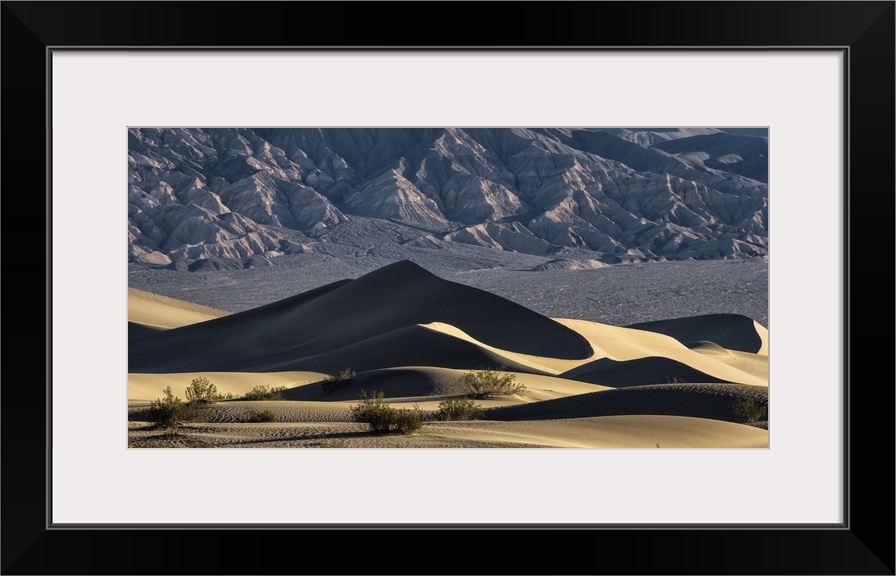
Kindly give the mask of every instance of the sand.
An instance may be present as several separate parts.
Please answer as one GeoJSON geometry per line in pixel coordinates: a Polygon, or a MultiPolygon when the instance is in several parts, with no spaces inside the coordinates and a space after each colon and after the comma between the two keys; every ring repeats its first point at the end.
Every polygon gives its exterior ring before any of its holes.
{"type": "Polygon", "coordinates": [[[175,328],[226,316],[231,313],[225,311],[135,289],[128,288],[128,320],[132,323],[158,329],[168,329],[175,328]]]}
{"type": "Polygon", "coordinates": [[[615,416],[544,421],[508,422],[475,421],[427,423],[419,432],[412,435],[373,435],[368,432],[365,425],[349,422],[234,424],[229,423],[190,425],[175,432],[154,430],[142,425],[136,425],[128,430],[131,447],[269,448],[546,448],[767,448],[769,431],[745,425],[697,418],[646,415],[642,416],[615,416]]]}
{"type": "MultiPolygon", "coordinates": [[[[411,347],[413,352],[425,353],[433,345],[428,342],[415,343],[415,334],[406,332],[419,325],[440,322],[454,326],[480,341],[501,349],[523,354],[582,360],[593,355],[588,341],[579,334],[563,325],[509,301],[480,290],[440,279],[411,262],[398,262],[336,287],[330,286],[255,309],[137,339],[129,347],[129,369],[133,372],[336,370],[339,364],[355,356],[351,347],[386,337],[388,342],[375,344],[382,354],[411,347]]],[[[410,364],[406,361],[384,357],[379,365],[368,361],[363,370],[410,364]]]]}
{"type": "Polygon", "coordinates": [[[735,402],[768,403],[768,330],[756,322],[740,315],[714,314],[620,327],[581,319],[547,318],[489,293],[444,281],[409,263],[397,263],[355,280],[338,282],[236,314],[134,290],[129,292],[128,438],[130,447],[296,447],[353,448],[376,447],[475,447],[695,448],[768,447],[768,421],[747,422],[732,409],[735,402]],[[442,401],[462,397],[461,376],[484,367],[498,368],[526,388],[520,392],[475,400],[484,410],[483,420],[446,423],[434,417],[442,401]],[[161,429],[147,422],[147,409],[168,385],[181,398],[192,379],[206,376],[221,394],[232,394],[236,399],[209,404],[200,419],[173,429],[161,429]],[[360,392],[381,391],[388,403],[400,408],[418,408],[424,415],[424,427],[410,435],[373,435],[365,425],[351,420],[360,392]],[[258,402],[239,398],[257,386],[284,387],[283,400],[258,402]],[[326,391],[319,382],[345,368],[356,370],[355,378],[336,391],[326,391]],[[270,410],[275,422],[252,422],[253,415],[270,410]]]}
{"type": "Polygon", "coordinates": [[[194,373],[144,374],[134,373],[128,374],[128,399],[150,401],[162,396],[162,391],[168,386],[181,398],[185,397],[184,390],[195,378],[204,377],[210,380],[221,394],[243,395],[257,386],[266,386],[270,388],[285,386],[289,388],[303,384],[322,380],[326,375],[321,373],[305,372],[242,373],[238,372],[202,372],[194,373]]]}

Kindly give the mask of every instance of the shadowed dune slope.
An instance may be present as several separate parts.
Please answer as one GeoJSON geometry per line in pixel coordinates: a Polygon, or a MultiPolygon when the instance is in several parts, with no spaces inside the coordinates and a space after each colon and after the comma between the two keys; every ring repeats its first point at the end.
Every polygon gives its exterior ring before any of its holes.
{"type": "Polygon", "coordinates": [[[469,369],[481,367],[496,368],[503,364],[514,370],[529,372],[530,368],[508,362],[503,358],[469,342],[419,326],[409,326],[377,336],[325,353],[296,359],[292,351],[288,350],[275,355],[269,355],[253,367],[254,371],[316,371],[336,374],[339,369],[349,367],[359,372],[399,366],[436,366],[446,368],[469,369]]]}
{"type": "Polygon", "coordinates": [[[662,357],[648,357],[625,361],[617,361],[607,358],[597,360],[568,371],[559,376],[566,378],[616,388],[655,384],[680,383],[722,383],[726,382],[678,361],[662,357]]]}
{"type": "Polygon", "coordinates": [[[358,370],[407,365],[435,365],[460,369],[493,364],[481,349],[465,350],[457,359],[452,351],[438,349],[450,341],[422,334],[415,325],[441,321],[456,326],[474,338],[495,347],[526,354],[583,360],[594,353],[588,341],[576,332],[548,318],[488,292],[442,280],[409,261],[402,261],[379,269],[357,279],[334,284],[246,312],[141,338],[129,346],[129,372],[212,371],[331,370],[348,365],[358,370]]]}
{"type": "MultiPolygon", "coordinates": [[[[355,380],[327,394],[318,383],[294,387],[283,392],[283,397],[288,400],[315,401],[357,401],[361,390],[368,392],[382,391],[387,400],[414,398],[418,402],[430,401],[435,404],[446,397],[463,395],[466,391],[459,379],[469,370],[414,366],[373,370],[356,374],[355,380]]],[[[597,391],[606,388],[546,375],[514,372],[515,381],[527,387],[523,396],[502,396],[479,401],[486,404],[528,402],[597,391]]]]}
{"type": "Polygon", "coordinates": [[[559,419],[622,415],[667,415],[692,417],[734,422],[738,421],[732,411],[732,405],[738,398],[749,397],[761,402],[768,402],[768,389],[763,387],[734,384],[661,384],[602,391],[535,403],[486,410],[486,420],[513,421],[559,419]]]}
{"type": "Polygon", "coordinates": [[[418,368],[387,369],[373,370],[357,374],[355,380],[328,394],[318,385],[299,386],[284,392],[284,398],[288,400],[315,401],[332,401],[357,400],[361,389],[371,393],[381,390],[387,398],[431,395],[455,378],[455,371],[446,369],[418,368]]]}
{"type": "Polygon", "coordinates": [[[756,323],[751,319],[742,315],[730,314],[711,314],[682,318],[639,323],[626,326],[631,328],[665,334],[685,344],[700,341],[709,341],[728,349],[754,353],[758,353],[763,346],[763,340],[758,332],[756,323]]]}
{"type": "Polygon", "coordinates": [[[149,335],[156,334],[166,329],[165,328],[128,321],[128,340],[130,341],[134,339],[149,335]]]}
{"type": "Polygon", "coordinates": [[[714,344],[703,343],[692,349],[668,335],[637,329],[611,326],[582,320],[557,319],[562,323],[577,331],[590,341],[597,354],[586,362],[543,362],[547,367],[557,369],[557,374],[565,373],[591,362],[604,358],[620,362],[652,357],[662,357],[675,361],[711,376],[713,381],[719,381],[768,386],[768,357],[745,352],[728,350],[714,344]]]}
{"type": "Polygon", "coordinates": [[[251,365],[259,362],[258,357],[267,358],[264,351],[268,341],[260,342],[256,339],[266,334],[265,326],[277,327],[279,318],[287,316],[290,311],[301,310],[304,306],[350,282],[345,280],[333,283],[257,308],[204,322],[166,331],[131,342],[128,347],[129,373],[159,373],[215,371],[219,372],[238,371],[252,371],[251,365]]]}

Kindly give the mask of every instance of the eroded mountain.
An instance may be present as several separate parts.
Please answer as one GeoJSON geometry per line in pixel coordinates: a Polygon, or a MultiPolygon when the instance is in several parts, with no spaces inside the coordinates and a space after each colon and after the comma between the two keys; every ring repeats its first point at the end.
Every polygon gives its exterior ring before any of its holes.
{"type": "Polygon", "coordinates": [[[370,231],[388,224],[398,230],[394,241],[424,248],[449,249],[456,242],[543,256],[558,255],[573,248],[597,262],[765,257],[768,252],[767,138],[761,130],[699,128],[695,129],[319,128],[130,128],[128,136],[128,222],[129,262],[187,267],[203,260],[245,262],[251,257],[315,251],[321,243],[338,242],[369,250],[370,231]]]}

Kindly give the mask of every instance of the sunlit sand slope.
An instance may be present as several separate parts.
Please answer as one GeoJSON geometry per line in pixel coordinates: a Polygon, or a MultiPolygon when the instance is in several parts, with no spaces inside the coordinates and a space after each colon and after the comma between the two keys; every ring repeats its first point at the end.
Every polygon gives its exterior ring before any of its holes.
{"type": "Polygon", "coordinates": [[[128,321],[144,327],[158,329],[168,329],[175,328],[226,316],[231,313],[222,310],[135,289],[128,288],[128,321]]]}

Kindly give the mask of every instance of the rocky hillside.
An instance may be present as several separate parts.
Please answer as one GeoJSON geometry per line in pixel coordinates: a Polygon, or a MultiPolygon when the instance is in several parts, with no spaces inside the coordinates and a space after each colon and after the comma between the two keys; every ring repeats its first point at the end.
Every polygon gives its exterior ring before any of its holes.
{"type": "Polygon", "coordinates": [[[197,269],[266,264],[265,259],[289,253],[314,251],[323,242],[353,243],[364,249],[366,231],[388,225],[397,230],[394,242],[442,250],[458,242],[548,257],[575,252],[598,264],[626,261],[764,257],[768,252],[767,138],[762,129],[343,129],[155,129],[129,130],[128,171],[128,237],[130,262],[197,269]]]}

